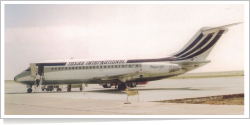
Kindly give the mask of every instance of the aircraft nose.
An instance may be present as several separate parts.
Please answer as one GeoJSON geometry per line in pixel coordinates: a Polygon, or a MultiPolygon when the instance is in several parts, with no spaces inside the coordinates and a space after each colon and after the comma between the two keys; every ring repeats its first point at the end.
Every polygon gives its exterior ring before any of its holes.
{"type": "Polygon", "coordinates": [[[18,79],[16,75],[14,78],[14,80],[17,84],[18,83],[18,79]]]}

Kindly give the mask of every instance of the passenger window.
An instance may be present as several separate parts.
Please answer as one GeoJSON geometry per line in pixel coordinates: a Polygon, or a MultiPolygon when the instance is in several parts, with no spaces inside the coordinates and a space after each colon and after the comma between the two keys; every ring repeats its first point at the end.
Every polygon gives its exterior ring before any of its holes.
{"type": "Polygon", "coordinates": [[[106,68],[106,66],[103,67],[106,68]]]}
{"type": "Polygon", "coordinates": [[[71,68],[72,67],[69,67],[69,71],[71,68]]]}
{"type": "Polygon", "coordinates": [[[131,68],[131,65],[129,65],[129,68],[131,68]]]}
{"type": "Polygon", "coordinates": [[[78,68],[81,69],[81,67],[78,68]]]}
{"type": "Polygon", "coordinates": [[[57,68],[54,69],[57,70],[57,68]]]}
{"type": "Polygon", "coordinates": [[[124,65],[122,65],[122,68],[124,68],[124,65]]]}
{"type": "Polygon", "coordinates": [[[74,70],[74,67],[72,67],[72,70],[74,70]]]}
{"type": "Polygon", "coordinates": [[[135,66],[138,67],[138,65],[135,66]]]}
{"type": "Polygon", "coordinates": [[[115,68],[117,68],[117,65],[115,65],[115,68]]]}
{"type": "Polygon", "coordinates": [[[89,70],[90,69],[93,67],[89,66],[89,70]]]}
{"type": "Polygon", "coordinates": [[[93,66],[93,69],[95,69],[95,66],[93,66]]]}
{"type": "Polygon", "coordinates": [[[57,69],[60,70],[60,67],[57,69]]]}
{"type": "Polygon", "coordinates": [[[67,70],[67,67],[65,67],[65,70],[67,70]]]}
{"type": "Polygon", "coordinates": [[[62,66],[62,71],[64,69],[62,66]]]}
{"type": "Polygon", "coordinates": [[[86,69],[88,69],[88,66],[86,66],[86,69]]]}
{"type": "Polygon", "coordinates": [[[54,68],[51,69],[54,70],[54,68]]]}
{"type": "Polygon", "coordinates": [[[111,65],[111,68],[113,68],[113,65],[111,65]]]}
{"type": "Polygon", "coordinates": [[[110,66],[107,67],[110,68],[110,66]]]}
{"type": "Polygon", "coordinates": [[[82,67],[83,70],[85,67],[82,67]]]}
{"type": "Polygon", "coordinates": [[[78,69],[78,67],[74,68],[77,69],[78,69]]]}
{"type": "Polygon", "coordinates": [[[96,66],[97,70],[99,67],[100,66],[96,66]]]}

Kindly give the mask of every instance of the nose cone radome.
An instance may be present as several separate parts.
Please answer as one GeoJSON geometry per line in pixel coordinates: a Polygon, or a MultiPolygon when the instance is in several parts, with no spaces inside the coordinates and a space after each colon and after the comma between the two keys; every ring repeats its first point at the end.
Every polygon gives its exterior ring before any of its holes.
{"type": "Polygon", "coordinates": [[[18,79],[16,75],[14,78],[14,80],[17,84],[18,83],[18,79]]]}

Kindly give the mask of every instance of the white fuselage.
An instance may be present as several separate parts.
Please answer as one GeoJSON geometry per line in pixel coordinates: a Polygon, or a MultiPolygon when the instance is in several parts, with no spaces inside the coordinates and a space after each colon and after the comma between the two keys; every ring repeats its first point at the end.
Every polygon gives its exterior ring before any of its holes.
{"type": "MultiPolygon", "coordinates": [[[[133,82],[150,81],[157,80],[174,76],[187,72],[188,71],[183,69],[177,64],[173,64],[167,61],[161,62],[156,62],[134,63],[126,63],[129,61],[125,60],[93,61],[78,61],[71,60],[61,63],[53,62],[49,61],[51,62],[35,63],[38,65],[42,63],[44,71],[41,76],[43,81],[43,85],[47,85],[52,84],[50,85],[61,84],[94,84],[107,83],[128,82],[133,82]]],[[[19,83],[30,84],[34,83],[35,78],[31,76],[31,70],[27,69],[15,77],[15,81],[18,81],[19,83]]],[[[189,69],[189,71],[193,69],[189,69]]]]}

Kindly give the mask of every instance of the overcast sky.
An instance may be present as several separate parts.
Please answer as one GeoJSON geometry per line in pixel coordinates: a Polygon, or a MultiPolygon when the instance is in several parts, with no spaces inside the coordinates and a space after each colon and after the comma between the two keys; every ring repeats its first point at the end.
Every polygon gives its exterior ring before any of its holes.
{"type": "MultiPolygon", "coordinates": [[[[139,4],[133,5],[129,4],[123,5],[86,5],[82,4],[76,5],[20,5],[10,5],[5,5],[5,37],[4,46],[5,80],[13,80],[14,76],[29,67],[29,63],[47,60],[57,60],[75,58],[73,59],[110,58],[123,58],[127,59],[146,58],[160,58],[165,57],[180,50],[199,29],[203,27],[215,27],[228,24],[240,22],[244,22],[244,5],[238,4],[222,4],[218,5],[212,4],[193,4],[184,5],[172,4],[147,5],[139,4]]],[[[224,35],[220,39],[208,57],[211,62],[203,67],[197,69],[191,72],[204,72],[221,71],[244,70],[244,23],[235,26],[229,27],[229,31],[224,35]]]]}

